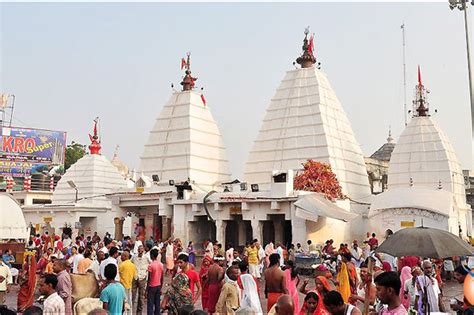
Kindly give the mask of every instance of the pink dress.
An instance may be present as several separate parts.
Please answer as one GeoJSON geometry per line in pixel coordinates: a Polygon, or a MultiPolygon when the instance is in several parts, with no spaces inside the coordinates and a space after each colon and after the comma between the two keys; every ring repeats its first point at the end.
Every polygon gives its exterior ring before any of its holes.
{"type": "Polygon", "coordinates": [[[288,292],[288,294],[292,297],[294,305],[294,314],[297,315],[299,314],[299,298],[298,291],[296,286],[298,277],[297,279],[296,276],[293,280],[291,277],[291,270],[286,268],[285,273],[286,281],[286,285],[288,292]]]}

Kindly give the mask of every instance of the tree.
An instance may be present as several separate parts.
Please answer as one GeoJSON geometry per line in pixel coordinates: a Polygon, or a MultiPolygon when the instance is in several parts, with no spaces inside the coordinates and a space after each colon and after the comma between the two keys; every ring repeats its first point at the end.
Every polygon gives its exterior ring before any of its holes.
{"type": "Polygon", "coordinates": [[[86,153],[86,146],[72,141],[71,144],[67,145],[66,149],[65,164],[65,170],[66,170],[78,160],[83,157],[86,153]]]}
{"type": "Polygon", "coordinates": [[[322,193],[330,200],[341,199],[345,199],[346,197],[343,193],[335,174],[333,173],[330,165],[325,163],[309,160],[303,164],[304,170],[302,173],[298,174],[294,177],[294,189],[322,193]]]}

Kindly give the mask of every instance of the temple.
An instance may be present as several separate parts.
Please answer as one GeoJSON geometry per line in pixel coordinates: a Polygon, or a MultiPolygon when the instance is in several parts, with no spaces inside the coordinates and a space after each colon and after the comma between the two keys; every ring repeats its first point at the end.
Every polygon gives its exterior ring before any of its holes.
{"type": "Polygon", "coordinates": [[[470,208],[466,202],[466,196],[462,171],[454,150],[449,140],[437,123],[429,113],[429,105],[426,98],[426,91],[421,79],[421,72],[418,67],[418,84],[415,89],[415,96],[413,104],[413,117],[402,133],[392,152],[388,172],[388,190],[374,198],[370,210],[371,225],[380,232],[389,228],[395,231],[406,226],[426,226],[444,229],[464,237],[472,235],[472,216],[470,208]]]}
{"type": "Polygon", "coordinates": [[[224,145],[218,127],[200,91],[196,91],[195,78],[191,75],[189,54],[185,63],[186,69],[182,83],[182,91],[174,92],[159,116],[141,156],[141,176],[135,183],[135,188],[120,191],[110,197],[115,210],[132,213],[132,231],[140,231],[147,236],[164,239],[171,235],[198,243],[208,238],[235,245],[243,245],[255,237],[265,243],[272,241],[277,243],[304,242],[309,238],[320,241],[330,236],[334,238],[334,228],[339,230],[336,242],[364,234],[367,224],[359,214],[368,212],[368,207],[357,202],[369,196],[370,191],[362,152],[354,136],[350,123],[325,75],[320,69],[313,52],[313,37],[309,38],[306,30],[301,55],[296,59],[301,68],[288,71],[269,106],[260,131],[247,161],[244,181],[230,179],[224,145]],[[326,199],[323,194],[293,190],[293,180],[308,159],[313,159],[330,165],[347,199],[333,201],[326,199]],[[355,223],[345,223],[353,218],[355,223]]]}
{"type": "Polygon", "coordinates": [[[106,196],[118,189],[126,187],[126,180],[108,159],[100,153],[101,145],[97,130],[98,119],[94,120],[93,134],[88,136],[91,142],[89,146],[90,154],[86,154],[69,168],[59,181],[52,196],[52,203],[44,205],[33,205],[23,207],[26,222],[34,227],[47,223],[59,234],[63,227],[72,227],[87,235],[96,231],[102,235],[106,232],[116,229],[113,221],[115,217],[122,218],[125,213],[115,213],[112,209],[110,200],[106,196]]]}

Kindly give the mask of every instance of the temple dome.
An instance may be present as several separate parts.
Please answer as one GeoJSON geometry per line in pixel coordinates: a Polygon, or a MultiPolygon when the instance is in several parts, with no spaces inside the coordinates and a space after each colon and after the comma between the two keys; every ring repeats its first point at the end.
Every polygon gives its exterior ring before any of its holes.
{"type": "Polygon", "coordinates": [[[17,201],[9,194],[5,193],[0,193],[0,238],[1,240],[16,239],[28,239],[28,232],[27,227],[23,213],[21,208],[17,201]]]}
{"type": "Polygon", "coordinates": [[[316,160],[330,164],[341,185],[343,193],[352,198],[362,198],[370,195],[370,191],[365,163],[361,149],[355,137],[349,121],[341,105],[324,72],[312,65],[311,67],[297,69],[288,71],[277,90],[268,107],[259,133],[247,160],[245,171],[245,180],[252,184],[259,184],[262,190],[269,190],[273,170],[301,169],[303,163],[310,159],[316,160]]]}
{"type": "Polygon", "coordinates": [[[415,116],[411,120],[402,133],[392,153],[388,173],[388,189],[392,189],[400,187],[408,187],[411,183],[416,187],[422,187],[434,189],[441,185],[443,189],[452,192],[458,206],[463,209],[467,209],[464,181],[461,167],[454,150],[449,140],[433,118],[429,116],[415,116]]]}
{"type": "Polygon", "coordinates": [[[110,207],[110,200],[104,196],[128,185],[126,181],[116,168],[105,156],[97,154],[90,154],[84,156],[71,166],[61,178],[58,183],[52,197],[52,203],[59,205],[73,205],[75,202],[76,191],[68,183],[68,181],[73,181],[77,188],[79,201],[78,204],[83,205],[89,205],[110,207]]]}
{"type": "Polygon", "coordinates": [[[201,93],[191,89],[173,93],[171,97],[160,113],[145,145],[141,160],[140,170],[147,176],[158,175],[160,181],[167,182],[172,179],[177,183],[188,181],[197,188],[206,191],[210,190],[217,185],[230,179],[226,151],[221,134],[209,108],[205,103],[201,93]]]}

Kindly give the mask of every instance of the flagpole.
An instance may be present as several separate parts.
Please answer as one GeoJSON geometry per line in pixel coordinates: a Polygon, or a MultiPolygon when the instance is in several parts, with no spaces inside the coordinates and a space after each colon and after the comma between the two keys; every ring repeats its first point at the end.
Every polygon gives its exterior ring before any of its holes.
{"type": "Polygon", "coordinates": [[[404,22],[401,26],[402,31],[403,55],[403,74],[404,94],[404,121],[406,127],[407,125],[407,103],[406,98],[407,100],[406,91],[406,68],[405,43],[405,27],[404,22]]]}

